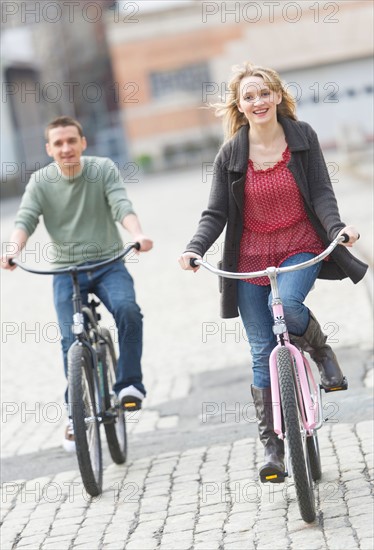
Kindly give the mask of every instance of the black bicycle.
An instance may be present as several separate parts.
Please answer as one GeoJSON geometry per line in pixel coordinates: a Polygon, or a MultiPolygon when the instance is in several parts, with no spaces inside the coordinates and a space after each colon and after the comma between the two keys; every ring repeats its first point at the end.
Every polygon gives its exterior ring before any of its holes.
{"type": "Polygon", "coordinates": [[[112,338],[109,330],[99,325],[100,313],[96,310],[101,303],[90,297],[87,305],[83,304],[78,277],[79,273],[89,273],[120,260],[130,253],[133,249],[140,250],[140,244],[136,243],[127,247],[115,257],[90,265],[78,265],[50,271],[42,271],[27,267],[17,260],[10,259],[9,263],[31,273],[42,275],[55,275],[70,274],[73,282],[73,293],[72,300],[74,312],[72,328],[75,339],[68,352],[68,388],[69,414],[73,422],[77,459],[84,487],[89,495],[98,496],[102,490],[103,467],[100,427],[103,423],[111,459],[119,465],[126,461],[127,449],[126,424],[124,410],[120,405],[112,389],[116,380],[117,358],[112,338]]]}

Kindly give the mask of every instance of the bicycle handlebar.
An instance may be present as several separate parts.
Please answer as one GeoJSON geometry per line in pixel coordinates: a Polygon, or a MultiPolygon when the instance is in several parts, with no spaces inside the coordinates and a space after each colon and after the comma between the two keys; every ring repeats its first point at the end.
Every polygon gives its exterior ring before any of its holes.
{"type": "Polygon", "coordinates": [[[202,266],[209,271],[221,277],[233,279],[251,279],[264,276],[269,276],[275,274],[290,272],[307,268],[321,261],[331,253],[340,242],[349,242],[349,236],[345,233],[334,239],[326,249],[319,255],[305,262],[291,266],[281,267],[269,267],[264,270],[255,272],[239,273],[224,271],[216,268],[204,260],[193,258],[190,259],[190,266],[193,267],[202,266]]]}
{"type": "Polygon", "coordinates": [[[27,267],[17,260],[11,257],[8,261],[9,265],[16,265],[25,271],[36,274],[43,275],[59,275],[69,273],[69,274],[73,273],[90,272],[95,271],[102,267],[109,265],[121,259],[127,255],[132,249],[140,250],[141,246],[139,242],[137,242],[123,249],[121,253],[116,256],[88,266],[86,265],[73,265],[66,268],[45,271],[27,267]]]}

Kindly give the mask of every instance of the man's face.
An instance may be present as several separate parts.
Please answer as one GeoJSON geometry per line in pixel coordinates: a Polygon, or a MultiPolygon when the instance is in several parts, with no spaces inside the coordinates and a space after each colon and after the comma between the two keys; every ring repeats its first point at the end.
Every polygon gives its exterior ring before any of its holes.
{"type": "Polygon", "coordinates": [[[75,126],[74,126],[52,128],[49,132],[49,140],[46,144],[46,148],[47,154],[55,160],[59,166],[63,174],[67,176],[73,176],[81,170],[81,156],[87,145],[85,137],[81,137],[78,130],[75,126]]]}

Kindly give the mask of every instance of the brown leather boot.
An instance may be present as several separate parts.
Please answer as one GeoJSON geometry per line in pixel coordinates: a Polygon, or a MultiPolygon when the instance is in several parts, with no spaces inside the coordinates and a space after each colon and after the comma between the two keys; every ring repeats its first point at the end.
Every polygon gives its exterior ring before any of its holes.
{"type": "Polygon", "coordinates": [[[308,352],[313,360],[317,364],[321,377],[321,385],[327,388],[340,387],[343,383],[344,377],[339,365],[335,354],[330,346],[326,344],[327,336],[323,333],[318,321],[310,311],[310,320],[306,331],[303,336],[290,335],[291,340],[304,351],[308,352]]]}
{"type": "Polygon", "coordinates": [[[266,482],[279,483],[284,482],[285,473],[284,460],[284,442],[275,434],[273,426],[272,400],[271,397],[271,387],[262,389],[252,385],[251,390],[256,410],[256,414],[258,421],[258,428],[260,440],[264,446],[264,463],[259,472],[261,482],[266,482]]]}

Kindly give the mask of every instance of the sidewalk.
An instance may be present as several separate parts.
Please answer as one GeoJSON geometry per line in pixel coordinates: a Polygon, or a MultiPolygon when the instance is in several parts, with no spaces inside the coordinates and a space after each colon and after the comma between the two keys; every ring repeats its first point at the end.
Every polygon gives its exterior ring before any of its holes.
{"type": "Polygon", "coordinates": [[[372,421],[352,425],[330,425],[321,431],[320,444],[324,468],[322,481],[317,485],[318,521],[308,526],[300,519],[293,484],[263,485],[256,480],[258,463],[261,459],[260,443],[251,438],[239,440],[230,445],[195,448],[183,453],[167,453],[130,463],[127,467],[109,466],[104,473],[104,493],[96,499],[89,499],[76,472],[64,472],[54,477],[39,478],[25,483],[18,481],[3,484],[2,492],[3,514],[2,549],[71,550],[75,549],[138,550],[211,550],[279,550],[348,550],[373,548],[373,536],[371,482],[373,475],[372,421]]]}
{"type": "MultiPolygon", "coordinates": [[[[350,403],[352,422],[339,417],[339,422],[326,424],[319,434],[324,473],[317,490],[318,521],[309,527],[300,519],[292,484],[262,486],[257,479],[257,468],[262,456],[254,422],[247,426],[237,423],[223,427],[217,418],[208,431],[201,428],[198,410],[205,398],[204,392],[196,393],[196,381],[212,377],[209,397],[227,403],[241,392],[243,404],[249,401],[250,369],[248,363],[248,346],[238,319],[222,321],[219,316],[217,282],[208,273],[182,273],[175,261],[193,232],[209,192],[209,181],[198,171],[156,176],[127,187],[146,230],[155,240],[155,250],[129,265],[136,282],[137,296],[145,317],[144,376],[148,394],[141,417],[129,425],[130,451],[136,438],[164,441],[166,452],[149,448],[145,458],[131,459],[125,468],[107,464],[104,474],[104,494],[93,501],[84,493],[75,461],[68,468],[55,451],[60,448],[65,419],[62,398],[64,384],[50,281],[18,272],[2,274],[2,321],[3,329],[2,364],[2,458],[25,465],[18,475],[7,479],[2,488],[2,529],[1,547],[5,550],[27,548],[31,550],[120,549],[142,549],[240,550],[244,549],[341,550],[373,548],[371,483],[373,479],[372,416],[362,416],[370,395],[371,365],[360,361],[373,350],[372,309],[369,290],[370,276],[360,283],[319,281],[308,299],[308,306],[317,313],[322,326],[357,378],[347,395],[335,397],[338,403],[350,403]],[[47,464],[45,477],[29,476],[33,461],[37,464],[53,456],[55,474],[47,464]],[[167,223],[155,206],[164,195],[176,206],[168,211],[167,223]],[[234,372],[238,379],[234,386],[228,386],[223,373],[234,372]],[[184,437],[184,446],[170,445],[184,437]]],[[[372,187],[365,181],[339,170],[335,187],[343,220],[358,226],[362,236],[354,253],[372,265],[372,187]]],[[[48,241],[42,226],[32,242],[28,263],[45,252],[48,241]]],[[[3,219],[3,236],[10,232],[15,203],[3,219]]],[[[207,259],[213,264],[220,258],[222,238],[207,259]]],[[[104,313],[103,322],[111,329],[113,321],[104,313]]]]}

